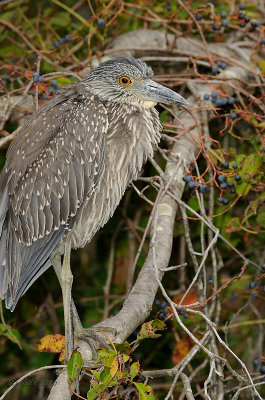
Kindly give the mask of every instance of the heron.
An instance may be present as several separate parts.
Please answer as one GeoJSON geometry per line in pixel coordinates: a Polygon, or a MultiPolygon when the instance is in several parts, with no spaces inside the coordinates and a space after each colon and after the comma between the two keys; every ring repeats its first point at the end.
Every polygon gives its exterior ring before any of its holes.
{"type": "Polygon", "coordinates": [[[92,70],[89,75],[79,82],[63,87],[37,111],[30,116],[8,149],[6,160],[0,178],[0,296],[5,302],[7,308],[13,311],[19,299],[28,289],[50,266],[54,267],[62,288],[66,338],[68,338],[67,351],[68,356],[74,344],[71,335],[73,314],[77,317],[75,307],[72,314],[69,310],[74,307],[71,296],[72,278],[70,266],[70,254],[72,248],[80,248],[86,245],[113,214],[130,182],[136,179],[144,163],[159,143],[162,127],[155,105],[159,102],[166,104],[186,105],[187,101],[176,92],[153,81],[153,70],[143,61],[130,57],[122,57],[104,62],[92,70]]]}

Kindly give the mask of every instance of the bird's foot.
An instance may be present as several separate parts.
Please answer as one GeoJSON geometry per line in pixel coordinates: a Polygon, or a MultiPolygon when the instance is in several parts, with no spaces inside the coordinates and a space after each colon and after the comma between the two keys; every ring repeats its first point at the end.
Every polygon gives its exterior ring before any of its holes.
{"type": "Polygon", "coordinates": [[[95,328],[85,328],[84,329],[82,325],[77,326],[79,327],[75,327],[74,334],[74,338],[82,340],[89,344],[89,347],[90,345],[92,351],[93,357],[95,360],[97,357],[97,344],[98,342],[99,346],[104,348],[111,349],[111,341],[108,337],[108,333],[116,333],[116,330],[112,328],[105,327],[99,328],[101,327],[95,328]]]}

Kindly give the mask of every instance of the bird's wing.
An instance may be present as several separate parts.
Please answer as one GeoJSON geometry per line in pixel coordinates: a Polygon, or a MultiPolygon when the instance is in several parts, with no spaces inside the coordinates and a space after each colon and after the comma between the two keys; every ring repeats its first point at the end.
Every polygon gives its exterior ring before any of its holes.
{"type": "MultiPolygon", "coordinates": [[[[106,146],[105,142],[108,123],[107,113],[103,104],[96,98],[90,94],[82,84],[77,84],[68,86],[30,118],[28,122],[10,147],[5,168],[0,179],[0,184],[4,184],[8,196],[7,209],[4,226],[0,242],[0,269],[5,263],[5,273],[14,293],[21,291],[22,286],[26,287],[45,262],[66,230],[71,229],[74,218],[85,199],[89,197],[95,188],[103,170],[106,146]]],[[[7,279],[2,276],[2,282],[7,279]]]]}

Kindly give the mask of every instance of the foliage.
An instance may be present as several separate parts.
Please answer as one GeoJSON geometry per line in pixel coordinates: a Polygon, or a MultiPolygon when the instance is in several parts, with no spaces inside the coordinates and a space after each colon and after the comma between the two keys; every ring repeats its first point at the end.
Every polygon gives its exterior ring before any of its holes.
{"type": "MultiPolygon", "coordinates": [[[[158,292],[158,299],[150,317],[153,321],[144,323],[123,345],[115,344],[111,350],[100,350],[98,354],[99,370],[85,368],[78,348],[73,354],[67,367],[69,386],[83,370],[91,377],[81,382],[81,393],[87,393],[87,399],[117,397],[131,392],[131,398],[147,399],[164,398],[170,386],[168,377],[155,379],[156,389],[154,393],[150,385],[144,382],[143,370],[168,369],[180,364],[195,346],[195,339],[200,340],[207,324],[201,315],[191,313],[197,310],[212,310],[218,332],[247,366],[252,376],[259,379],[264,361],[263,334],[264,330],[264,269],[265,196],[264,111],[264,46],[261,42],[265,28],[253,25],[261,16],[254,2],[248,2],[244,14],[252,20],[246,22],[239,18],[239,2],[232,13],[229,1],[218,1],[213,5],[200,1],[185,1],[186,10],[176,1],[111,1],[103,0],[95,2],[44,0],[40,2],[27,0],[5,2],[0,7],[0,116],[1,140],[16,130],[20,123],[9,118],[9,111],[3,110],[2,100],[8,96],[28,94],[35,107],[43,105],[60,87],[79,80],[89,69],[93,60],[101,58],[112,39],[124,33],[144,28],[157,30],[203,43],[217,45],[228,42],[235,33],[243,40],[245,35],[252,50],[251,64],[244,67],[248,73],[247,78],[230,81],[219,76],[224,69],[217,57],[188,57],[179,74],[179,65],[173,61],[159,61],[160,52],[157,60],[147,61],[154,68],[158,81],[188,94],[187,84],[200,80],[208,97],[205,103],[197,108],[198,113],[206,106],[211,108],[213,114],[200,126],[202,150],[187,172],[183,201],[194,210],[199,211],[202,203],[212,222],[226,240],[255,264],[244,265],[238,254],[224,242],[218,241],[216,252],[209,252],[201,282],[203,288],[196,286],[187,291],[195,275],[195,268],[168,271],[162,283],[177,306],[177,321],[173,307],[165,303],[162,292],[158,292]],[[210,138],[204,136],[205,126],[209,128],[210,138]],[[193,333],[193,340],[184,328],[193,333]],[[213,272],[217,264],[218,275],[213,272]]],[[[114,216],[88,246],[72,254],[74,281],[73,293],[82,320],[91,325],[118,311],[129,286],[128,269],[131,265],[147,223],[152,207],[129,188],[114,216]],[[114,249],[114,272],[108,294],[103,290],[111,264],[110,249],[114,249]]],[[[9,324],[0,324],[0,355],[2,362],[0,368],[1,384],[4,389],[23,372],[53,363],[64,359],[63,346],[63,316],[60,289],[53,271],[49,269],[21,299],[14,313],[4,310],[4,315],[9,324]]],[[[183,243],[184,234],[183,215],[180,211],[175,223],[173,249],[169,265],[183,264],[183,253],[188,266],[193,265],[194,253],[201,263],[202,240],[206,246],[210,241],[193,212],[187,211],[189,230],[194,252],[189,254],[187,244],[183,243]]],[[[162,169],[165,165],[179,130],[172,114],[166,109],[159,108],[165,135],[155,159],[162,169]]],[[[20,389],[20,399],[27,399],[37,394],[42,381],[37,385],[28,380],[20,389]]],[[[208,363],[191,384],[194,391],[203,388],[209,372],[208,363]]],[[[155,187],[139,181],[137,187],[151,202],[155,200],[157,192],[155,187]]],[[[202,365],[204,357],[199,351],[184,371],[191,373],[202,365]]],[[[136,275],[144,263],[150,239],[148,234],[136,268],[136,275]]],[[[229,352],[226,357],[237,373],[241,375],[241,369],[229,352]]],[[[150,163],[144,168],[144,176],[154,176],[158,173],[150,163]]],[[[223,57],[230,66],[236,66],[237,56],[232,59],[224,53],[223,57]]],[[[31,110],[24,104],[14,108],[24,114],[30,114],[31,110]]],[[[7,143],[0,151],[0,166],[4,165],[7,143]]],[[[227,389],[227,397],[234,393],[236,389],[231,382],[227,389]]],[[[177,386],[174,390],[174,398],[179,398],[181,388],[177,386]]],[[[44,378],[49,381],[55,377],[48,371],[44,378]]],[[[169,56],[178,56],[171,48],[169,56]]],[[[45,396],[49,391],[49,385],[45,384],[45,396]]],[[[242,400],[249,397],[242,391],[242,400]]],[[[243,47],[239,47],[239,53],[245,51],[243,47]]]]}

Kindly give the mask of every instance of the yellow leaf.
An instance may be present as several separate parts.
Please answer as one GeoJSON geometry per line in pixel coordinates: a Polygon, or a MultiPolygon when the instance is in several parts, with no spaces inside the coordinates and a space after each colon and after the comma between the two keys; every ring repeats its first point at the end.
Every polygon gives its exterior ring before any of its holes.
{"type": "Polygon", "coordinates": [[[63,335],[59,334],[55,334],[53,335],[47,335],[40,339],[36,346],[37,350],[41,352],[61,353],[65,351],[65,338],[63,335]]]}

